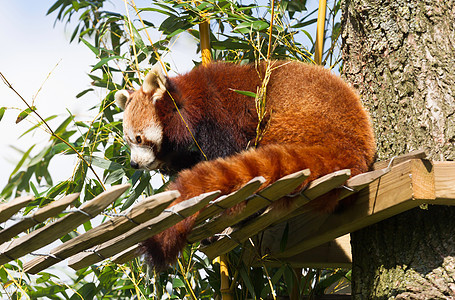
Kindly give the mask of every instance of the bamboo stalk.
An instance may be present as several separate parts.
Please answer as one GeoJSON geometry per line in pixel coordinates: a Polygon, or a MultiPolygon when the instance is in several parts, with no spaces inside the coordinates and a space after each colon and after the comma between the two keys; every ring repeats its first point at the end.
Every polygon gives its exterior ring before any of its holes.
{"type": "Polygon", "coordinates": [[[232,300],[234,299],[230,287],[229,276],[227,255],[221,255],[220,257],[219,255],[220,271],[221,283],[220,290],[222,297],[223,300],[232,300]]]}
{"type": "Polygon", "coordinates": [[[199,24],[200,43],[201,51],[202,64],[205,65],[209,64],[211,61],[210,38],[210,26],[208,18],[207,20],[199,24]]]}
{"type": "Polygon", "coordinates": [[[316,41],[315,44],[315,63],[319,65],[322,63],[322,58],[324,42],[325,24],[326,8],[327,4],[326,0],[320,0],[319,5],[317,23],[316,41]]]}

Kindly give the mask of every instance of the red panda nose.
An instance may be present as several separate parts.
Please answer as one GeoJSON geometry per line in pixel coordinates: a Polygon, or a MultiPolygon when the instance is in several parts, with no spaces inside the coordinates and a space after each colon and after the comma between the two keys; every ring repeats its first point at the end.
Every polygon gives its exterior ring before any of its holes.
{"type": "Polygon", "coordinates": [[[132,160],[130,162],[131,167],[135,169],[139,169],[139,164],[136,162],[132,160]]]}

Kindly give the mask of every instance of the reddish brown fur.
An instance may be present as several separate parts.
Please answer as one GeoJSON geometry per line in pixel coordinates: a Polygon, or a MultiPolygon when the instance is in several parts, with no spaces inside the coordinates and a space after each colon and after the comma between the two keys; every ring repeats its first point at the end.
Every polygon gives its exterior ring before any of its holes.
{"type": "MultiPolygon", "coordinates": [[[[168,188],[180,190],[181,195],[172,205],[208,191],[221,190],[222,194],[227,194],[236,190],[256,176],[262,176],[266,179],[265,186],[284,176],[306,168],[311,169],[311,175],[304,184],[319,177],[338,170],[350,168],[352,176],[369,170],[375,156],[375,146],[369,118],[355,92],[339,78],[323,68],[296,62],[276,62],[267,89],[267,107],[271,115],[270,125],[258,148],[246,150],[240,153],[227,157],[199,163],[192,168],[180,172],[177,178],[168,188]]],[[[254,91],[261,81],[254,66],[242,66],[227,64],[213,64],[208,67],[200,67],[187,74],[173,79],[181,94],[173,96],[181,100],[180,106],[185,107],[184,114],[190,129],[194,129],[203,117],[212,116],[220,123],[234,129],[235,140],[246,145],[245,138],[254,139],[257,120],[253,99],[234,93],[231,89],[254,91]],[[216,98],[209,96],[214,89],[218,89],[216,98]]],[[[173,263],[186,242],[186,237],[193,227],[197,214],[142,243],[152,265],[159,269],[173,263]]],[[[157,112],[167,134],[177,134],[176,139],[187,138],[184,126],[177,119],[172,119],[164,107],[164,103],[157,101],[157,112]]],[[[329,212],[334,210],[337,203],[335,195],[318,198],[313,205],[316,210],[329,212]]],[[[239,205],[229,211],[233,213],[243,208],[239,205]]]]}

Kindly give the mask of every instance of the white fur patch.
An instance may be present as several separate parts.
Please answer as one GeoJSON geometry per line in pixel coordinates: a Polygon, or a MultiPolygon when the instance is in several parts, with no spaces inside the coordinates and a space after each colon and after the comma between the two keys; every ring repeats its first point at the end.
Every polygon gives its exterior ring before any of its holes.
{"type": "Polygon", "coordinates": [[[129,128],[124,128],[124,132],[128,139],[131,152],[131,160],[138,164],[139,168],[144,169],[153,170],[159,168],[162,163],[161,161],[156,160],[156,153],[154,153],[154,149],[147,145],[141,145],[136,143],[136,136],[140,136],[146,144],[151,143],[155,145],[155,150],[158,151],[161,149],[161,145],[163,137],[163,131],[161,126],[153,124],[146,128],[140,133],[135,132],[129,128]]]}
{"type": "Polygon", "coordinates": [[[145,140],[154,143],[158,149],[157,150],[161,149],[161,145],[163,137],[163,131],[162,127],[154,124],[144,129],[143,133],[145,140]]]}
{"type": "Polygon", "coordinates": [[[148,147],[144,147],[136,145],[132,144],[134,145],[129,146],[131,147],[131,160],[138,164],[140,169],[145,169],[152,170],[156,169],[160,166],[161,162],[156,160],[156,158],[155,154],[152,150],[152,149],[148,147]]]}

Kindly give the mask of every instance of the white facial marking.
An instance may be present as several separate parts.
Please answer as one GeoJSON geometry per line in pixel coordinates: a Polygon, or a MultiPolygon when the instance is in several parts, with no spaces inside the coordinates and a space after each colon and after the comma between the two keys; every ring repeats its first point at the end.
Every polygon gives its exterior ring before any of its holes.
{"type": "Polygon", "coordinates": [[[161,163],[161,162],[157,161],[156,158],[155,154],[150,147],[143,147],[133,144],[134,145],[130,145],[131,149],[131,160],[135,162],[139,165],[140,168],[148,169],[149,170],[153,170],[159,167],[161,163]]]}
{"type": "Polygon", "coordinates": [[[153,124],[143,130],[139,133],[134,131],[130,128],[124,128],[125,136],[128,137],[131,154],[131,161],[132,161],[138,164],[139,168],[145,169],[152,170],[159,168],[162,164],[162,162],[156,159],[156,154],[153,150],[158,151],[161,149],[161,145],[163,137],[163,130],[159,125],[153,124]],[[136,139],[137,135],[141,137],[143,141],[143,144],[137,144],[136,139]],[[155,145],[155,148],[149,147],[150,143],[151,144],[155,145]]]}
{"type": "Polygon", "coordinates": [[[158,151],[160,150],[163,136],[163,128],[159,126],[154,124],[144,129],[143,134],[145,138],[145,140],[154,143],[156,146],[158,151]]]}

